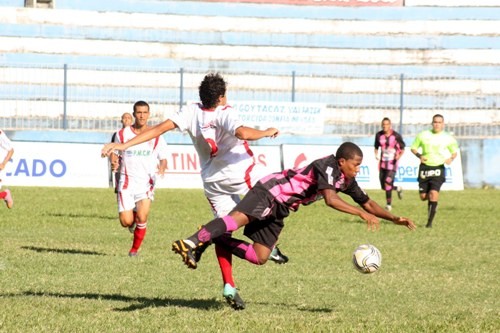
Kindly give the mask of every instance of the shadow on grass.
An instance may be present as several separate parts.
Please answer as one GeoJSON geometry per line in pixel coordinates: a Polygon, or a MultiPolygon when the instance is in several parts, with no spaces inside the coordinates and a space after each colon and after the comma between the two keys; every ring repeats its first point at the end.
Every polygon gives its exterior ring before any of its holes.
{"type": "Polygon", "coordinates": [[[29,246],[21,246],[21,249],[29,250],[41,253],[44,252],[58,253],[69,254],[76,254],[89,255],[104,256],[107,254],[94,251],[90,251],[73,249],[66,249],[48,248],[29,246]]]}
{"type": "MultiPolygon", "coordinates": [[[[171,298],[159,298],[133,297],[115,294],[81,293],[72,293],[68,294],[60,293],[26,291],[19,294],[0,294],[0,297],[44,297],[65,298],[76,299],[103,300],[132,303],[134,303],[122,308],[114,308],[113,311],[126,312],[140,310],[152,307],[169,307],[173,306],[207,310],[217,310],[228,307],[224,303],[213,298],[208,300],[206,299],[191,299],[191,300],[171,298]]],[[[299,311],[303,311],[321,313],[330,313],[334,311],[328,308],[311,308],[295,305],[299,311]]],[[[276,305],[281,305],[289,308],[292,304],[284,304],[273,304],[276,305]]],[[[270,305],[268,303],[255,302],[254,304],[270,305]]]]}
{"type": "MultiPolygon", "coordinates": [[[[214,299],[207,300],[205,299],[195,299],[189,300],[181,299],[159,298],[135,297],[126,296],[118,294],[77,293],[72,294],[56,293],[38,292],[30,291],[26,291],[20,294],[10,294],[9,296],[19,296],[42,297],[67,298],[76,299],[104,300],[133,303],[126,307],[122,308],[114,308],[114,311],[118,311],[123,312],[139,310],[151,307],[164,307],[171,306],[186,307],[209,310],[222,308],[223,306],[221,302],[214,299]]],[[[0,296],[7,296],[5,295],[0,294],[0,296]]]]}
{"type": "MultiPolygon", "coordinates": [[[[302,305],[296,305],[288,303],[277,303],[271,305],[276,306],[282,306],[286,308],[288,308],[292,306],[296,306],[297,310],[300,311],[310,312],[319,313],[329,313],[334,312],[334,310],[329,308],[312,308],[306,307],[302,305]]],[[[270,306],[270,303],[266,302],[251,302],[254,304],[258,304],[266,306],[270,306]]]]}
{"type": "Polygon", "coordinates": [[[106,215],[96,216],[95,214],[81,213],[63,213],[53,212],[51,213],[44,214],[42,215],[47,215],[53,217],[75,218],[86,218],[84,219],[90,218],[94,218],[106,220],[117,220],[119,216],[104,216],[106,215]]]}

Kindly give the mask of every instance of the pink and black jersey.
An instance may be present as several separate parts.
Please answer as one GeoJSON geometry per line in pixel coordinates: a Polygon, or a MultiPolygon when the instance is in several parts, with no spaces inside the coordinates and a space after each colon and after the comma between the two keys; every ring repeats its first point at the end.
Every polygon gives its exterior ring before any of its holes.
{"type": "Polygon", "coordinates": [[[334,155],[330,155],[314,161],[305,167],[298,169],[288,169],[278,173],[274,173],[262,178],[256,185],[265,188],[269,194],[273,196],[274,200],[291,210],[296,212],[300,205],[307,205],[323,198],[319,191],[326,189],[330,189],[347,194],[357,203],[361,205],[367,202],[369,198],[365,192],[360,188],[355,179],[346,179],[339,168],[338,163],[334,155]]]}
{"type": "Polygon", "coordinates": [[[396,156],[400,155],[401,151],[405,149],[405,144],[400,134],[392,130],[389,136],[385,135],[384,131],[380,131],[376,133],[374,145],[375,149],[381,148],[381,156],[379,161],[379,165],[380,169],[391,170],[397,170],[397,163],[396,156]]]}

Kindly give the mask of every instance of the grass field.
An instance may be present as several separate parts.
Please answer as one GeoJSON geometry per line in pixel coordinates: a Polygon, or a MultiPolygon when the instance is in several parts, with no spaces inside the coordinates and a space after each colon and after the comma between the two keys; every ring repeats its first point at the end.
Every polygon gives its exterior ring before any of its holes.
{"type": "MultiPolygon", "coordinates": [[[[148,231],[138,258],[127,257],[132,235],[118,225],[114,193],[107,189],[14,188],[15,205],[12,211],[0,206],[1,245],[0,262],[0,332],[310,332],[500,332],[500,245],[500,190],[471,190],[442,193],[434,228],[425,229],[426,204],[419,201],[416,191],[406,191],[403,201],[395,199],[393,213],[413,217],[419,228],[414,232],[384,221],[379,232],[368,232],[360,219],[328,209],[322,202],[302,208],[288,218],[279,246],[292,259],[285,265],[268,264],[258,267],[235,258],[236,281],[247,306],[245,311],[235,311],[226,305],[221,295],[222,287],[213,249],[207,250],[197,270],[188,270],[170,249],[171,241],[192,234],[198,225],[211,219],[211,215],[201,190],[158,190],[153,204],[148,231]],[[365,276],[353,269],[350,253],[359,245],[367,242],[377,245],[383,256],[381,271],[365,276]]],[[[383,204],[383,191],[370,191],[372,198],[383,204]]]]}

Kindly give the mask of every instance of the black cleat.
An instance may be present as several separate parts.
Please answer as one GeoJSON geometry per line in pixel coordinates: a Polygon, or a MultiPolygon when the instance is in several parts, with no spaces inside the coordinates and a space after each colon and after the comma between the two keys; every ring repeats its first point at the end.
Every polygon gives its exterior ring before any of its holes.
{"type": "Polygon", "coordinates": [[[206,242],[208,243],[202,243],[202,245],[198,246],[194,251],[194,258],[197,263],[201,260],[201,257],[205,250],[213,243],[210,242],[206,242]]]}
{"type": "Polygon", "coordinates": [[[245,303],[241,297],[239,295],[236,288],[233,287],[229,284],[225,284],[223,292],[223,295],[229,305],[235,310],[241,310],[245,309],[245,303]]]}
{"type": "Polygon", "coordinates": [[[289,258],[281,252],[277,246],[275,246],[272,251],[269,257],[269,260],[273,261],[278,264],[284,264],[288,262],[289,260],[289,258]]]}
{"type": "Polygon", "coordinates": [[[197,263],[195,259],[194,252],[193,248],[187,244],[184,240],[178,240],[172,243],[172,251],[176,252],[176,253],[180,254],[184,262],[188,267],[188,268],[195,269],[197,268],[197,263]]]}

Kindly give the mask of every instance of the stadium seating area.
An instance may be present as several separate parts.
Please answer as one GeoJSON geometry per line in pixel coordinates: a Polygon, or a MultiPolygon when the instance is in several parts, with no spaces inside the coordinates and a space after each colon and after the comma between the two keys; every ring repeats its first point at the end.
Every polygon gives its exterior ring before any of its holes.
{"type": "Polygon", "coordinates": [[[170,112],[179,106],[179,70],[183,69],[184,100],[196,99],[196,87],[202,74],[210,70],[223,72],[229,78],[232,99],[244,100],[324,102],[330,111],[328,121],[332,125],[347,121],[342,113],[348,110],[351,123],[368,123],[377,125],[383,115],[399,120],[402,88],[404,90],[405,122],[410,124],[427,123],[433,113],[455,110],[448,119],[453,123],[499,124],[500,86],[500,33],[498,29],[500,8],[407,7],[403,8],[363,8],[294,6],[193,1],[97,0],[57,0],[53,9],[26,9],[22,0],[2,0],[0,6],[0,99],[6,115],[24,116],[26,112],[34,112],[29,101],[38,100],[39,116],[50,116],[54,109],[53,103],[60,103],[63,83],[61,69],[65,63],[68,69],[67,84],[81,88],[71,92],[69,116],[88,114],[89,107],[100,110],[99,117],[116,117],[122,107],[140,97],[158,104],[157,111],[170,112]],[[366,110],[374,110],[367,117],[366,110]]]}

